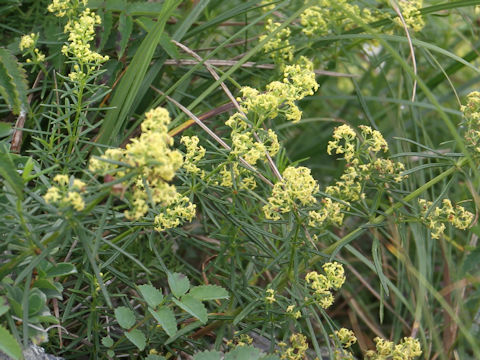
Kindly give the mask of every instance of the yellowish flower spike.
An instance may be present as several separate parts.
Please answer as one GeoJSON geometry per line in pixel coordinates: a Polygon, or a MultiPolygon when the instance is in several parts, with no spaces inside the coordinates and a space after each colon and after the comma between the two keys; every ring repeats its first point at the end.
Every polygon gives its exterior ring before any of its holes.
{"type": "Polygon", "coordinates": [[[58,17],[71,16],[80,6],[86,6],[89,0],[52,0],[52,2],[47,8],[48,11],[54,13],[58,17]]]}
{"type": "Polygon", "coordinates": [[[308,36],[324,36],[332,32],[339,32],[352,29],[356,26],[355,22],[351,20],[352,16],[360,17],[367,23],[382,19],[385,15],[379,12],[373,13],[367,8],[361,9],[358,5],[354,4],[347,0],[317,0],[314,6],[307,8],[300,16],[300,22],[303,27],[302,32],[308,36]]]}
{"type": "MultiPolygon", "coordinates": [[[[131,209],[125,211],[125,216],[132,220],[138,220],[145,216],[151,207],[156,213],[159,206],[164,209],[154,217],[155,229],[159,231],[180,226],[183,222],[192,220],[195,216],[195,205],[190,203],[189,199],[178,193],[175,186],[169,183],[174,177],[176,172],[183,164],[182,154],[177,150],[172,150],[173,139],[168,133],[168,125],[171,121],[167,110],[159,107],[148,111],[141,126],[142,132],[140,136],[131,140],[125,149],[108,149],[101,158],[91,158],[89,166],[90,170],[101,175],[109,175],[121,178],[130,174],[134,173],[133,188],[131,195],[131,209]]],[[[195,139],[186,138],[182,141],[187,145],[187,155],[190,161],[196,161],[200,159],[203,151],[196,155],[190,152],[199,144],[195,139]]],[[[128,183],[123,184],[128,187],[128,183]]]]}
{"type": "Polygon", "coordinates": [[[466,128],[464,136],[467,145],[471,148],[477,153],[480,153],[480,92],[475,91],[468,94],[467,99],[467,104],[461,107],[461,111],[463,112],[464,116],[464,121],[466,128]]]}
{"type": "Polygon", "coordinates": [[[335,336],[345,349],[350,347],[357,342],[357,339],[353,331],[345,328],[341,328],[340,330],[336,330],[334,331],[334,335],[329,335],[333,338],[335,336]]]}
{"type": "Polygon", "coordinates": [[[265,293],[266,293],[265,297],[265,301],[270,304],[276,302],[275,293],[276,293],[274,289],[266,289],[265,293]]]}
{"type": "Polygon", "coordinates": [[[299,319],[301,316],[301,312],[299,310],[295,310],[295,305],[289,305],[286,309],[286,313],[293,317],[295,319],[299,319]]]}
{"type": "Polygon", "coordinates": [[[391,341],[390,341],[376,337],[374,340],[376,344],[376,350],[371,350],[367,351],[365,355],[366,360],[382,360],[386,359],[399,360],[412,360],[421,355],[422,353],[420,344],[418,340],[410,337],[406,337],[402,339],[400,343],[396,345],[391,341]]]}
{"type": "Polygon", "coordinates": [[[336,262],[324,263],[323,268],[325,275],[319,274],[315,271],[310,272],[306,274],[305,279],[306,282],[313,291],[313,300],[319,304],[322,308],[326,309],[332,305],[334,301],[332,290],[337,290],[345,283],[345,276],[343,266],[336,262]]]}
{"type": "Polygon", "coordinates": [[[253,338],[248,335],[249,334],[245,334],[235,335],[239,332],[236,331],[233,340],[228,340],[225,344],[230,347],[245,346],[250,345],[253,343],[253,338]]]}
{"type": "Polygon", "coordinates": [[[272,119],[283,113],[287,119],[293,122],[298,122],[301,118],[302,113],[294,102],[314,94],[318,87],[313,69],[313,62],[302,56],[296,64],[285,66],[283,74],[283,81],[273,81],[266,86],[266,92],[262,93],[255,89],[248,87],[243,87],[241,91],[243,96],[238,99],[242,111],[247,114],[254,114],[258,118],[258,122],[261,123],[266,119],[272,119]]]}
{"type": "Polygon", "coordinates": [[[284,342],[278,344],[283,348],[281,353],[280,358],[286,360],[303,360],[308,349],[307,337],[300,333],[296,333],[291,335],[289,339],[290,343],[289,348],[284,342]]]}
{"type": "MultiPolygon", "coordinates": [[[[423,0],[398,0],[398,4],[400,8],[403,17],[407,26],[413,30],[418,31],[422,30],[425,25],[425,22],[419,10],[423,7],[423,0]]],[[[402,21],[398,17],[394,19],[398,25],[403,26],[402,21]]]]}
{"type": "Polygon", "coordinates": [[[205,155],[206,151],[202,146],[198,146],[199,140],[198,136],[192,136],[190,137],[186,136],[182,136],[180,142],[185,145],[186,149],[185,160],[184,158],[183,168],[188,172],[195,175],[199,175],[202,179],[205,175],[205,172],[198,167],[197,164],[205,155]]]}
{"type": "Polygon", "coordinates": [[[24,56],[30,55],[32,57],[27,59],[27,63],[35,63],[37,64],[42,62],[45,60],[45,56],[39,49],[35,47],[39,36],[39,34],[31,33],[32,34],[22,36],[20,41],[19,46],[20,51],[22,51],[24,56]]]}
{"type": "Polygon", "coordinates": [[[80,193],[85,191],[86,184],[79,179],[74,178],[70,179],[67,174],[59,174],[54,177],[53,181],[59,184],[49,188],[43,197],[46,202],[61,208],[66,208],[70,207],[77,211],[82,211],[85,206],[84,200],[80,193]]]}
{"type": "Polygon", "coordinates": [[[21,40],[19,44],[19,47],[21,51],[28,49],[33,49],[35,46],[36,42],[38,38],[38,34],[32,33],[30,35],[26,35],[22,36],[21,40]]]}
{"type": "Polygon", "coordinates": [[[427,214],[433,203],[424,199],[420,199],[418,200],[420,207],[420,212],[427,226],[431,231],[432,238],[439,239],[446,228],[445,223],[449,223],[459,229],[464,230],[468,228],[473,221],[474,215],[463,207],[459,205],[453,206],[449,199],[442,199],[442,207],[436,207],[427,214]]]}
{"type": "Polygon", "coordinates": [[[272,191],[272,196],[268,198],[268,204],[263,207],[264,214],[267,219],[278,220],[280,219],[280,213],[290,212],[300,205],[313,205],[316,201],[314,194],[318,192],[319,188],[318,184],[312,176],[309,168],[303,167],[287,167],[282,175],[283,180],[275,184],[272,191]]]}
{"type": "Polygon", "coordinates": [[[72,59],[75,63],[72,70],[69,75],[70,80],[74,82],[82,82],[86,80],[93,70],[101,64],[109,59],[109,56],[104,56],[92,50],[90,42],[94,40],[95,34],[95,26],[101,24],[101,18],[88,8],[85,8],[88,2],[87,0],[53,0],[47,9],[59,17],[67,17],[68,20],[64,28],[64,33],[68,34],[68,41],[62,48],[62,53],[72,59]]]}
{"type": "Polygon", "coordinates": [[[101,18],[89,9],[87,7],[80,15],[78,18],[70,21],[65,25],[64,32],[69,34],[68,39],[69,43],[62,48],[62,52],[66,55],[70,55],[79,60],[83,64],[99,64],[108,60],[108,56],[103,56],[92,50],[89,43],[94,40],[95,30],[95,26],[101,23],[101,18]]]}
{"type": "MultiPolygon", "coordinates": [[[[291,35],[291,31],[288,27],[281,30],[270,39],[266,43],[263,48],[265,52],[269,54],[272,59],[281,63],[286,62],[290,62],[293,60],[294,52],[294,46],[290,44],[288,39],[291,35]]],[[[268,35],[276,30],[281,24],[273,21],[271,18],[268,18],[265,27],[265,35],[261,35],[259,38],[259,41],[263,41],[268,35]]]]}
{"type": "Polygon", "coordinates": [[[317,6],[313,6],[306,9],[300,16],[300,20],[302,27],[303,25],[302,31],[305,35],[309,36],[318,35],[322,35],[328,33],[328,17],[325,16],[321,8],[317,6]]]}

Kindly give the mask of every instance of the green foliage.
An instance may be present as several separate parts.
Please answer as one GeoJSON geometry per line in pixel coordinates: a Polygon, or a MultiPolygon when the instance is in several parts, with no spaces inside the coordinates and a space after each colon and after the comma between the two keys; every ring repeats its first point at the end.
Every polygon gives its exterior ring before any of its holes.
{"type": "Polygon", "coordinates": [[[18,115],[22,112],[26,112],[28,108],[27,95],[27,86],[25,70],[23,68],[17,61],[15,57],[6,49],[0,47],[0,94],[5,101],[9,106],[14,114],[18,115]]]}
{"type": "Polygon", "coordinates": [[[21,346],[33,342],[64,358],[121,358],[158,360],[188,357],[198,360],[381,358],[418,359],[480,359],[479,227],[477,221],[480,181],[480,107],[477,22],[479,1],[287,1],[261,2],[88,0],[88,12],[82,1],[54,2],[50,0],[7,1],[0,6],[2,41],[0,52],[0,294],[0,352],[21,359],[21,346]],[[23,35],[34,36],[34,45],[26,51],[19,47],[23,35]]]}
{"type": "Polygon", "coordinates": [[[22,358],[22,353],[21,348],[13,336],[2,326],[0,326],[0,351],[7,355],[13,359],[18,360],[22,358]]]}
{"type": "Polygon", "coordinates": [[[279,360],[280,358],[274,355],[266,355],[258,349],[254,347],[250,346],[237,346],[237,347],[228,352],[224,354],[220,352],[216,351],[206,351],[198,353],[192,358],[195,360],[219,360],[223,359],[230,360],[279,360]]]}

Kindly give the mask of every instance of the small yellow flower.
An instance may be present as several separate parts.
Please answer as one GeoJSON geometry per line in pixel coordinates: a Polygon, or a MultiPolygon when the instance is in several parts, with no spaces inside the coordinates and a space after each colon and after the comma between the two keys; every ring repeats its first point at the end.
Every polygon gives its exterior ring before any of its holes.
{"type": "MultiPolygon", "coordinates": [[[[274,37],[269,39],[265,44],[263,48],[266,53],[268,53],[271,58],[281,63],[286,62],[290,62],[293,60],[294,52],[294,48],[290,43],[288,39],[291,35],[291,31],[288,27],[283,29],[276,33],[274,37]]],[[[266,22],[265,29],[265,34],[269,34],[275,31],[281,24],[273,21],[270,17],[266,22]]],[[[261,35],[258,41],[262,41],[269,35],[261,35]]]]}
{"type": "Polygon", "coordinates": [[[62,197],[60,191],[61,190],[57,187],[53,186],[49,188],[46,193],[43,197],[46,202],[50,204],[52,204],[58,202],[62,197]]]}
{"type": "MultiPolygon", "coordinates": [[[[404,19],[406,25],[415,31],[420,31],[425,26],[425,22],[421,15],[420,10],[423,6],[423,0],[399,0],[398,3],[404,19]]],[[[394,18],[395,22],[400,26],[403,26],[403,24],[399,18],[394,18]]]]}
{"type": "Polygon", "coordinates": [[[275,184],[272,192],[272,196],[268,198],[268,204],[263,207],[264,214],[267,219],[279,220],[280,216],[279,213],[284,213],[289,212],[296,208],[298,204],[305,205],[310,205],[315,203],[316,201],[314,194],[318,192],[319,187],[315,179],[311,176],[310,169],[303,167],[287,167],[282,175],[283,180],[275,184]]]}
{"type": "Polygon", "coordinates": [[[396,360],[412,360],[421,355],[422,352],[419,341],[413,338],[409,337],[403,338],[401,342],[397,345],[390,341],[376,337],[374,340],[376,344],[376,350],[371,350],[367,351],[365,355],[367,360],[381,360],[389,358],[396,360]]]}
{"type": "Polygon", "coordinates": [[[275,294],[275,290],[273,289],[268,289],[264,292],[266,292],[265,301],[270,304],[276,302],[275,294]]]}
{"type": "Polygon", "coordinates": [[[297,319],[301,317],[301,312],[298,310],[295,311],[295,305],[289,305],[286,310],[286,313],[290,314],[294,319],[297,319]]]}
{"type": "Polygon", "coordinates": [[[283,342],[278,345],[283,348],[282,350],[281,359],[290,360],[299,360],[304,359],[307,349],[308,351],[308,346],[307,339],[304,335],[300,333],[296,333],[291,335],[289,339],[290,343],[290,347],[286,347],[287,345],[283,342]]]}
{"type": "Polygon", "coordinates": [[[32,33],[31,34],[22,36],[20,43],[19,42],[19,47],[21,51],[29,49],[33,49],[35,46],[36,42],[38,38],[38,34],[32,33]]]}
{"type": "Polygon", "coordinates": [[[436,207],[430,211],[429,210],[432,206],[433,203],[424,199],[419,199],[418,202],[420,206],[420,212],[427,226],[431,231],[432,238],[436,239],[440,238],[446,228],[445,223],[449,223],[459,229],[464,230],[468,228],[473,220],[474,215],[463,207],[459,205],[453,206],[449,199],[443,199],[441,207],[436,207]]]}
{"type": "Polygon", "coordinates": [[[352,330],[351,330],[344,328],[339,329],[341,330],[336,330],[334,331],[334,335],[329,335],[332,337],[336,337],[342,345],[344,348],[348,348],[352,346],[357,340],[352,330]]]}
{"type": "MultiPolygon", "coordinates": [[[[114,175],[119,178],[134,173],[133,191],[129,192],[131,208],[125,211],[125,216],[131,220],[138,220],[145,216],[151,207],[158,213],[154,218],[155,230],[160,231],[180,226],[183,222],[192,220],[196,214],[196,206],[190,202],[188,198],[178,193],[176,187],[169,183],[174,177],[176,172],[184,163],[182,154],[177,150],[172,150],[173,139],[168,133],[168,125],[171,121],[167,109],[157,108],[149,111],[145,114],[145,119],[141,126],[142,132],[140,136],[131,140],[124,149],[108,149],[101,158],[91,158],[89,166],[91,171],[104,175],[114,175]],[[117,163],[126,164],[123,167],[117,163]]],[[[186,153],[190,161],[198,161],[202,152],[197,146],[198,142],[189,138],[184,139],[190,149],[190,154],[186,153]],[[193,151],[201,152],[194,155],[193,151]]]]}
{"type": "Polygon", "coordinates": [[[334,302],[334,298],[331,291],[335,289],[339,289],[345,282],[345,276],[343,266],[336,262],[324,263],[323,268],[326,275],[318,274],[315,270],[306,274],[305,279],[306,282],[313,291],[313,298],[321,307],[325,309],[331,306],[334,302]]]}

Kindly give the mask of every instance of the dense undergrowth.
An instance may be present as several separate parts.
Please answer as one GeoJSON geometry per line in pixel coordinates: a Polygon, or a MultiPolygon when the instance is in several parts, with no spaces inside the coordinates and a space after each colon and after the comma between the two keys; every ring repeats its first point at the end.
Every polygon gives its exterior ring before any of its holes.
{"type": "Polygon", "coordinates": [[[6,0],[0,6],[0,186],[0,350],[17,359],[32,342],[65,359],[127,358],[156,359],[480,359],[480,308],[478,226],[480,143],[480,70],[478,66],[479,1],[257,1],[173,0],[142,2],[119,0],[6,0]]]}

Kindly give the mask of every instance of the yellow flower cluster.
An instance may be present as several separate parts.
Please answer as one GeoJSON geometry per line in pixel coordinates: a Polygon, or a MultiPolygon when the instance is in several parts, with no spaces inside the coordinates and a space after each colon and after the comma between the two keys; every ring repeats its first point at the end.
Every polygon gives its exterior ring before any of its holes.
{"type": "Polygon", "coordinates": [[[350,203],[364,198],[363,185],[366,181],[373,178],[379,183],[391,181],[400,182],[406,177],[400,173],[404,170],[404,165],[399,162],[394,162],[390,159],[376,158],[379,152],[388,150],[388,145],[380,132],[367,126],[359,126],[361,132],[360,136],[349,126],[345,124],[335,128],[333,135],[333,140],[328,143],[327,154],[340,154],[347,162],[344,172],[335,184],[326,187],[325,191],[329,196],[341,200],[341,202],[326,198],[322,200],[322,209],[309,212],[309,226],[320,226],[327,221],[337,225],[342,225],[344,216],[342,211],[349,209],[350,203]]]}
{"type": "Polygon", "coordinates": [[[292,211],[300,204],[304,206],[314,204],[316,201],[314,194],[319,191],[319,186],[315,180],[311,175],[310,169],[305,167],[287,167],[282,174],[283,180],[275,184],[272,191],[272,196],[268,198],[268,203],[262,208],[267,219],[277,220],[281,219],[279,213],[286,213],[292,211]]]}
{"type": "Polygon", "coordinates": [[[235,336],[234,336],[233,340],[228,340],[226,343],[227,346],[233,347],[240,346],[244,346],[251,345],[253,342],[253,338],[251,337],[247,334],[241,334],[237,336],[236,333],[238,332],[235,332],[235,336]]]}
{"type": "Polygon", "coordinates": [[[294,102],[300,100],[306,96],[311,95],[318,89],[318,85],[315,79],[315,74],[313,70],[313,63],[305,57],[301,57],[297,64],[285,66],[283,73],[283,81],[273,81],[266,86],[266,92],[260,93],[258,90],[247,87],[242,88],[242,93],[243,97],[238,99],[241,106],[242,111],[246,113],[252,113],[256,115],[259,123],[262,123],[265,119],[277,117],[279,113],[284,114],[287,119],[293,122],[298,122],[301,118],[302,113],[294,102]]]}
{"type": "Polygon", "coordinates": [[[273,289],[266,289],[265,293],[266,293],[265,297],[265,301],[270,304],[276,302],[275,294],[275,290],[273,289]]]}
{"type": "Polygon", "coordinates": [[[474,217],[474,215],[463,207],[459,205],[453,206],[449,199],[443,199],[442,203],[442,207],[436,207],[429,212],[430,209],[433,203],[424,199],[419,199],[420,211],[422,216],[423,216],[427,226],[431,231],[432,238],[437,239],[443,234],[446,227],[445,223],[449,223],[455,227],[462,230],[466,229],[471,223],[474,217]]]}
{"type": "Polygon", "coordinates": [[[334,333],[329,336],[336,339],[341,343],[342,348],[336,347],[334,350],[334,354],[333,360],[353,360],[354,358],[353,354],[347,349],[357,342],[357,339],[354,333],[350,330],[345,328],[340,328],[342,329],[334,331],[334,333]]]}
{"type": "Polygon", "coordinates": [[[47,8],[48,11],[54,13],[58,17],[70,16],[75,13],[79,7],[86,6],[89,0],[53,0],[51,4],[47,8]]]}
{"type": "Polygon", "coordinates": [[[183,167],[186,171],[194,175],[199,175],[202,179],[205,175],[205,171],[200,169],[197,165],[200,160],[205,156],[206,151],[204,147],[198,145],[200,139],[196,136],[182,136],[180,142],[186,146],[186,152],[183,167]]]}
{"type": "Polygon", "coordinates": [[[376,337],[374,340],[376,344],[376,350],[368,350],[365,355],[367,360],[384,360],[388,359],[397,360],[412,360],[422,354],[421,346],[418,340],[410,337],[405,337],[397,346],[393,342],[376,337]]]}
{"type": "Polygon", "coordinates": [[[357,342],[357,339],[353,331],[345,328],[341,328],[340,330],[336,330],[334,331],[334,335],[329,336],[337,338],[344,348],[348,348],[350,347],[357,342]]]}
{"type": "MultiPolygon", "coordinates": [[[[232,130],[231,134],[232,148],[231,155],[243,158],[248,164],[255,166],[259,160],[266,162],[267,154],[272,157],[278,152],[280,147],[276,133],[272,129],[265,130],[259,126],[267,119],[272,119],[283,113],[287,119],[296,122],[300,120],[302,114],[296,105],[296,101],[314,93],[318,88],[313,70],[313,64],[307,59],[302,57],[297,65],[286,66],[284,70],[284,78],[282,82],[274,81],[267,85],[266,92],[262,93],[255,89],[246,86],[241,89],[243,97],[237,99],[242,110],[232,115],[226,123],[232,130]],[[248,118],[252,118],[256,126],[248,124],[248,118]],[[254,138],[253,132],[254,130],[258,139],[254,138]]],[[[232,188],[235,178],[240,179],[239,189],[253,189],[257,186],[254,177],[250,175],[247,169],[239,167],[237,162],[230,167],[224,164],[220,171],[221,180],[219,185],[232,188]]]]}
{"type": "Polygon", "coordinates": [[[306,274],[305,279],[310,288],[314,291],[313,295],[315,300],[322,308],[326,309],[332,305],[334,300],[331,290],[338,290],[345,283],[345,275],[343,266],[336,262],[324,263],[323,268],[325,275],[319,274],[315,271],[310,272],[306,274]]]}
{"type": "Polygon", "coordinates": [[[465,121],[466,131],[464,137],[468,146],[469,146],[476,152],[480,153],[480,92],[475,91],[468,94],[467,99],[467,104],[461,107],[461,111],[463,112],[465,121]]]}
{"type": "Polygon", "coordinates": [[[267,12],[274,9],[275,8],[275,4],[274,3],[273,5],[271,0],[263,0],[260,2],[260,6],[264,6],[262,7],[262,11],[267,12]],[[271,5],[267,5],[270,4],[271,4],[271,5]]]}
{"type": "Polygon", "coordinates": [[[295,305],[289,305],[286,309],[286,313],[290,315],[295,319],[297,319],[301,317],[301,312],[299,310],[295,310],[295,305]]]}
{"type": "Polygon", "coordinates": [[[87,8],[80,14],[79,18],[69,22],[65,25],[64,32],[69,34],[68,39],[70,43],[62,48],[62,52],[65,54],[71,54],[83,63],[89,63],[98,64],[108,60],[108,56],[103,56],[91,50],[89,43],[94,39],[95,31],[95,25],[101,24],[101,18],[89,9],[87,8]]]}
{"type": "Polygon", "coordinates": [[[32,34],[22,36],[19,45],[19,49],[24,52],[24,55],[28,54],[32,57],[26,60],[27,63],[39,63],[45,61],[45,56],[36,46],[37,41],[40,34],[30,33],[32,34]]]}
{"type": "MultiPolygon", "coordinates": [[[[423,0],[399,0],[398,3],[400,7],[401,12],[407,26],[414,30],[414,31],[418,31],[422,30],[425,25],[424,19],[422,17],[419,11],[423,6],[423,0]]],[[[403,25],[400,19],[398,17],[394,19],[396,23],[401,26],[403,25]]]]}
{"type": "Polygon", "coordinates": [[[150,111],[145,114],[146,118],[141,125],[142,133],[140,137],[132,139],[125,149],[108,149],[101,158],[91,158],[89,166],[90,170],[102,175],[109,175],[121,178],[130,175],[134,176],[134,187],[132,205],[132,209],[125,212],[126,217],[133,220],[137,220],[145,216],[149,208],[149,203],[152,208],[159,206],[165,207],[164,211],[155,217],[156,230],[160,231],[179,226],[184,221],[191,221],[195,215],[195,205],[190,203],[189,199],[178,193],[174,185],[168,183],[174,178],[176,172],[183,164],[182,154],[178,151],[170,149],[174,139],[168,134],[168,125],[170,121],[170,117],[166,109],[159,107],[150,111]]]}
{"type": "Polygon", "coordinates": [[[85,190],[86,184],[81,180],[74,178],[70,178],[66,175],[61,175],[59,174],[54,177],[53,181],[59,185],[50,187],[43,197],[46,202],[50,204],[54,204],[60,207],[65,207],[70,206],[77,211],[81,211],[84,209],[85,205],[83,198],[80,193],[85,190]]]}
{"type": "Polygon", "coordinates": [[[64,28],[64,33],[68,34],[68,43],[62,47],[62,53],[67,56],[72,57],[76,63],[74,66],[73,71],[69,74],[69,78],[73,81],[79,82],[84,81],[95,67],[108,60],[109,56],[103,56],[91,49],[90,42],[94,40],[95,34],[95,26],[101,24],[101,18],[88,8],[81,10],[87,4],[88,0],[54,0],[47,9],[59,17],[68,17],[68,21],[64,28]]]}
{"type": "Polygon", "coordinates": [[[240,166],[238,162],[232,162],[234,163],[225,164],[221,165],[220,176],[220,180],[218,179],[212,184],[232,188],[234,185],[234,181],[238,179],[238,185],[239,189],[244,190],[248,189],[252,190],[255,189],[257,184],[255,179],[250,170],[240,166]]]}
{"type": "Polygon", "coordinates": [[[317,5],[307,8],[300,16],[300,20],[302,27],[303,25],[302,32],[308,36],[324,36],[331,32],[349,30],[355,26],[355,22],[351,20],[349,14],[360,17],[366,22],[372,22],[379,19],[380,14],[375,16],[367,9],[360,9],[358,5],[352,4],[347,0],[318,0],[317,5]]]}
{"type": "MultiPolygon", "coordinates": [[[[276,62],[282,63],[286,62],[290,62],[293,60],[294,52],[294,46],[292,46],[288,40],[291,34],[291,30],[287,27],[278,32],[277,34],[267,41],[263,48],[266,53],[269,53],[270,57],[276,62]]],[[[259,36],[259,40],[262,41],[271,33],[275,31],[281,24],[277,22],[275,22],[270,18],[266,22],[264,35],[259,36]]]]}
{"type": "Polygon", "coordinates": [[[25,35],[22,37],[20,42],[19,45],[20,50],[22,51],[26,49],[30,49],[35,47],[36,42],[38,38],[38,34],[32,33],[29,35],[25,35]]]}
{"type": "Polygon", "coordinates": [[[305,358],[306,351],[308,350],[308,345],[306,336],[300,333],[296,333],[291,335],[289,339],[290,345],[288,348],[286,343],[282,342],[281,341],[278,345],[282,348],[282,352],[280,358],[283,360],[301,360],[305,358]]]}
{"type": "Polygon", "coordinates": [[[274,156],[279,150],[279,143],[276,133],[270,129],[267,131],[259,128],[256,132],[260,140],[260,142],[253,138],[252,130],[248,125],[244,116],[239,113],[236,113],[227,120],[226,125],[232,128],[231,136],[232,144],[232,149],[231,154],[242,158],[251,165],[255,165],[260,160],[265,161],[267,151],[270,156],[274,156]]]}

